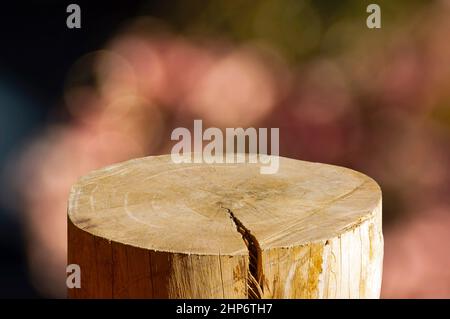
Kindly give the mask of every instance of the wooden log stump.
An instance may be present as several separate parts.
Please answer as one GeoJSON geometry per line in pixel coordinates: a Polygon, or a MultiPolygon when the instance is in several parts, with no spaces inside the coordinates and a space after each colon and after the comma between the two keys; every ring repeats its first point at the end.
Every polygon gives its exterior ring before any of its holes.
{"type": "Polygon", "coordinates": [[[68,207],[68,263],[81,265],[81,288],[68,289],[69,297],[76,298],[379,298],[382,272],[383,244],[381,221],[381,194],[379,186],[370,178],[353,170],[330,165],[280,158],[279,172],[272,175],[260,175],[260,164],[175,164],[168,155],[136,159],[97,170],[82,178],[72,187],[68,207]]]}

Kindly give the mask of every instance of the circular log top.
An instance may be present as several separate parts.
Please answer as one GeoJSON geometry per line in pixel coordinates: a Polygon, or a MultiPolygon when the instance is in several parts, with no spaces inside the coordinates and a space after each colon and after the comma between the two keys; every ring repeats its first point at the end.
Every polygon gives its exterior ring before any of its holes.
{"type": "Polygon", "coordinates": [[[169,154],[131,160],[94,171],[82,178],[72,187],[68,205],[69,219],[76,227],[101,238],[149,250],[204,255],[245,255],[248,251],[243,237],[254,238],[261,250],[305,245],[312,242],[329,240],[357,227],[366,220],[381,215],[381,191],[376,182],[364,174],[342,167],[296,160],[280,157],[279,170],[276,174],[260,174],[260,164],[174,164],[169,154]]]}

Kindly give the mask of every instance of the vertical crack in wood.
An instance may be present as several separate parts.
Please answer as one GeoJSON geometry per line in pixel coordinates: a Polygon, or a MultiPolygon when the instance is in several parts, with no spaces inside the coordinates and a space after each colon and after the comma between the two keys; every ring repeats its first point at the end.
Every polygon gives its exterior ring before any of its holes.
{"type": "Polygon", "coordinates": [[[224,207],[222,208],[226,209],[230,217],[235,225],[237,230],[241,235],[247,248],[249,255],[249,264],[247,286],[248,284],[248,299],[261,299],[263,294],[263,278],[262,264],[261,249],[259,244],[256,238],[243,224],[234,214],[229,208],[224,207]]]}

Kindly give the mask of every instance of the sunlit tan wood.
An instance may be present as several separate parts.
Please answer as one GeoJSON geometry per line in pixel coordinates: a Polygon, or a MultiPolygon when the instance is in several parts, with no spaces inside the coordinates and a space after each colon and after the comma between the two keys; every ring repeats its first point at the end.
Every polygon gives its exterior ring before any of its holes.
{"type": "Polygon", "coordinates": [[[135,298],[378,298],[380,292],[383,252],[383,241],[381,225],[381,193],[379,187],[371,178],[349,169],[328,165],[281,158],[279,172],[272,175],[260,175],[259,164],[173,164],[169,155],[132,160],[95,171],[80,179],[72,188],[68,204],[69,262],[79,264],[81,268],[81,289],[69,289],[69,297],[135,298]]]}

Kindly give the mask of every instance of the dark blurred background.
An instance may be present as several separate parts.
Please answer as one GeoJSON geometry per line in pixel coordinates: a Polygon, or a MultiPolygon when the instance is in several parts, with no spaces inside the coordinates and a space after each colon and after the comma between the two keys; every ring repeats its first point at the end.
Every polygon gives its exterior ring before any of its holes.
{"type": "Polygon", "coordinates": [[[0,23],[1,44],[0,57],[0,297],[65,297],[66,229],[66,201],[70,185],[80,176],[95,168],[139,156],[170,153],[170,133],[175,127],[192,125],[194,119],[203,119],[205,125],[219,127],[280,127],[280,155],[299,159],[324,162],[353,168],[373,177],[382,186],[385,242],[385,261],[382,298],[450,298],[450,147],[450,1],[377,1],[381,8],[382,28],[373,30],[366,28],[367,5],[373,1],[244,0],[190,1],[75,1],[81,8],[81,29],[67,29],[66,24],[68,1],[34,1],[2,4],[0,23]]]}
{"type": "Polygon", "coordinates": [[[40,297],[30,282],[25,251],[23,224],[21,220],[21,208],[5,199],[19,200],[19,195],[5,179],[7,173],[4,169],[8,159],[25,147],[48,126],[60,123],[65,123],[69,120],[61,102],[63,98],[65,81],[69,69],[79,57],[89,52],[100,49],[125,21],[138,15],[139,9],[142,5],[142,1],[125,1],[121,3],[112,1],[77,1],[82,9],[82,28],[74,30],[66,28],[66,8],[72,1],[42,1],[10,1],[2,4],[0,14],[0,33],[1,37],[0,64],[0,165],[3,177],[1,188],[2,201],[0,209],[0,297],[40,297]]]}

